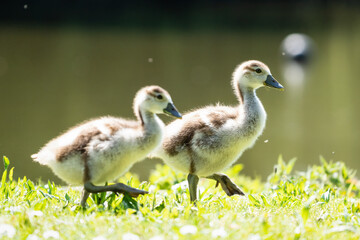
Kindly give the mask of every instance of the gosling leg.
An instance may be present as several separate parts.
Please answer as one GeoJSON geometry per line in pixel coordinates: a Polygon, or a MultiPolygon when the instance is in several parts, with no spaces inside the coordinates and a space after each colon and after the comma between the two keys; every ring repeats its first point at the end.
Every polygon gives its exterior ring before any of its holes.
{"type": "Polygon", "coordinates": [[[191,202],[193,202],[197,200],[197,186],[199,181],[199,177],[196,175],[190,173],[187,178],[189,187],[190,198],[191,202]]]}
{"type": "Polygon", "coordinates": [[[85,188],[83,190],[81,202],[81,206],[85,208],[86,204],[86,200],[87,200],[90,194],[90,192],[86,191],[85,188]]]}
{"type": "Polygon", "coordinates": [[[119,193],[124,194],[122,193],[127,193],[132,197],[136,197],[140,195],[147,194],[148,192],[146,191],[134,188],[131,187],[121,183],[117,183],[112,185],[102,186],[97,186],[93,184],[90,182],[86,182],[84,185],[84,190],[83,197],[81,201],[82,206],[85,206],[86,201],[90,193],[95,193],[111,191],[115,193],[119,193]]]}
{"type": "Polygon", "coordinates": [[[230,179],[227,175],[220,173],[216,173],[212,175],[205,178],[211,179],[217,181],[216,186],[216,187],[220,184],[222,188],[228,196],[237,195],[245,195],[245,193],[230,179]]]}

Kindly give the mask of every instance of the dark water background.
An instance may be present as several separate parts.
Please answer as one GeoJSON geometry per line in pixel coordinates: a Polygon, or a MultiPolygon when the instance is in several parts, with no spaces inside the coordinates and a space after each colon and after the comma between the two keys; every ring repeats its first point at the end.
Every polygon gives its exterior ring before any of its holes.
{"type": "MultiPolygon", "coordinates": [[[[242,18],[245,22],[227,20],[233,24],[228,27],[221,18],[205,18],[217,14],[206,12],[204,19],[194,14],[184,20],[185,12],[179,15],[180,23],[176,25],[173,17],[167,27],[169,15],[140,26],[135,15],[130,15],[128,24],[123,20],[102,22],[90,21],[86,25],[81,17],[76,20],[53,20],[48,24],[42,24],[41,20],[34,18],[28,23],[26,18],[16,21],[16,12],[9,16],[2,12],[0,28],[0,154],[8,156],[15,167],[15,176],[26,176],[32,179],[42,178],[61,182],[49,169],[32,162],[30,155],[38,151],[46,142],[71,126],[90,118],[106,115],[133,117],[131,106],[135,92],[144,85],[157,84],[169,90],[178,109],[182,112],[212,103],[237,104],[230,86],[231,74],[237,64],[249,59],[261,60],[269,65],[273,74],[287,89],[283,92],[260,88],[258,94],[268,114],[267,127],[253,148],[245,152],[238,162],[245,164],[244,174],[265,177],[272,171],[280,153],[286,160],[297,156],[296,169],[304,169],[310,164],[318,163],[320,154],[329,160],[343,161],[352,168],[358,169],[360,165],[360,93],[360,12],[357,4],[333,5],[328,2],[324,6],[327,10],[317,15],[316,9],[322,9],[318,2],[315,10],[296,15],[283,11],[278,11],[256,20],[249,14],[242,18]],[[280,46],[283,39],[292,32],[302,32],[311,37],[316,47],[314,57],[303,72],[292,71],[289,78],[285,76],[286,66],[280,46]],[[299,78],[299,74],[304,74],[304,78],[299,78]],[[217,20],[224,25],[217,25],[217,20]]],[[[157,161],[146,160],[131,169],[145,179],[157,161]]],[[[24,10],[31,12],[32,8],[30,3],[24,10]]],[[[233,2],[229,1],[228,12],[233,2]]],[[[165,122],[171,119],[162,117],[165,122]]]]}

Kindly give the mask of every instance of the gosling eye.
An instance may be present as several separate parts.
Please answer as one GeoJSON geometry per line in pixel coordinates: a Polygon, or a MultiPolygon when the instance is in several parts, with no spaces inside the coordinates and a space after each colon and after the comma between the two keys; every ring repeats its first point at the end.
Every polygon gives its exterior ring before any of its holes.
{"type": "Polygon", "coordinates": [[[255,71],[257,72],[255,73],[262,73],[262,70],[259,68],[258,67],[255,71]]]}
{"type": "Polygon", "coordinates": [[[162,98],[163,100],[163,96],[161,95],[157,95],[157,99],[161,100],[162,98]]]}

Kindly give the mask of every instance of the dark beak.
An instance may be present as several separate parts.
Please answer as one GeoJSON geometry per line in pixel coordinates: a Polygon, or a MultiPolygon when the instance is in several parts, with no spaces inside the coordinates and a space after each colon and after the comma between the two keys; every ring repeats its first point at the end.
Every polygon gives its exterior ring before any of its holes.
{"type": "Polygon", "coordinates": [[[284,87],[276,80],[270,75],[268,75],[266,81],[265,80],[264,85],[270,87],[275,88],[280,90],[284,90],[284,87]]]}
{"type": "Polygon", "coordinates": [[[181,120],[182,116],[178,111],[175,106],[171,103],[168,103],[167,107],[164,109],[163,110],[165,114],[175,116],[173,117],[180,118],[181,120]]]}

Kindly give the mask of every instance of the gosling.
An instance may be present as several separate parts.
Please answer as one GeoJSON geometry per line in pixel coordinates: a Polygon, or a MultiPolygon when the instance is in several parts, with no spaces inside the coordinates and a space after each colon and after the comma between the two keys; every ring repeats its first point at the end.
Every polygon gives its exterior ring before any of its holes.
{"type": "Polygon", "coordinates": [[[232,81],[232,86],[240,105],[234,107],[220,105],[204,107],[188,113],[180,120],[176,120],[170,123],[165,129],[165,134],[160,148],[156,150],[152,156],[162,158],[165,163],[178,170],[188,173],[187,181],[189,185],[190,199],[192,202],[197,200],[197,185],[199,180],[199,176],[215,180],[217,187],[219,183],[228,196],[236,195],[245,195],[242,191],[227,175],[219,173],[233,164],[241,155],[245,150],[253,146],[256,140],[262,133],[264,129],[266,120],[266,113],[262,104],[256,94],[256,90],[263,86],[279,89],[283,89],[283,86],[273,78],[269,69],[264,63],[255,60],[252,60],[241,63],[234,71],[232,81]]]}
{"type": "Polygon", "coordinates": [[[81,204],[84,208],[87,199],[90,193],[94,193],[110,191],[117,193],[126,193],[133,197],[149,192],[118,183],[112,185],[102,186],[98,185],[117,178],[130,169],[133,164],[145,158],[151,152],[160,145],[163,136],[164,124],[156,114],[164,113],[178,118],[182,117],[175,107],[168,92],[159,86],[148,86],[139,90],[134,98],[133,107],[134,112],[138,121],[134,121],[108,116],[87,121],[72,128],[63,134],[47,143],[38,153],[31,156],[33,160],[43,165],[49,166],[55,174],[69,184],[80,185],[84,186],[81,204]]]}

